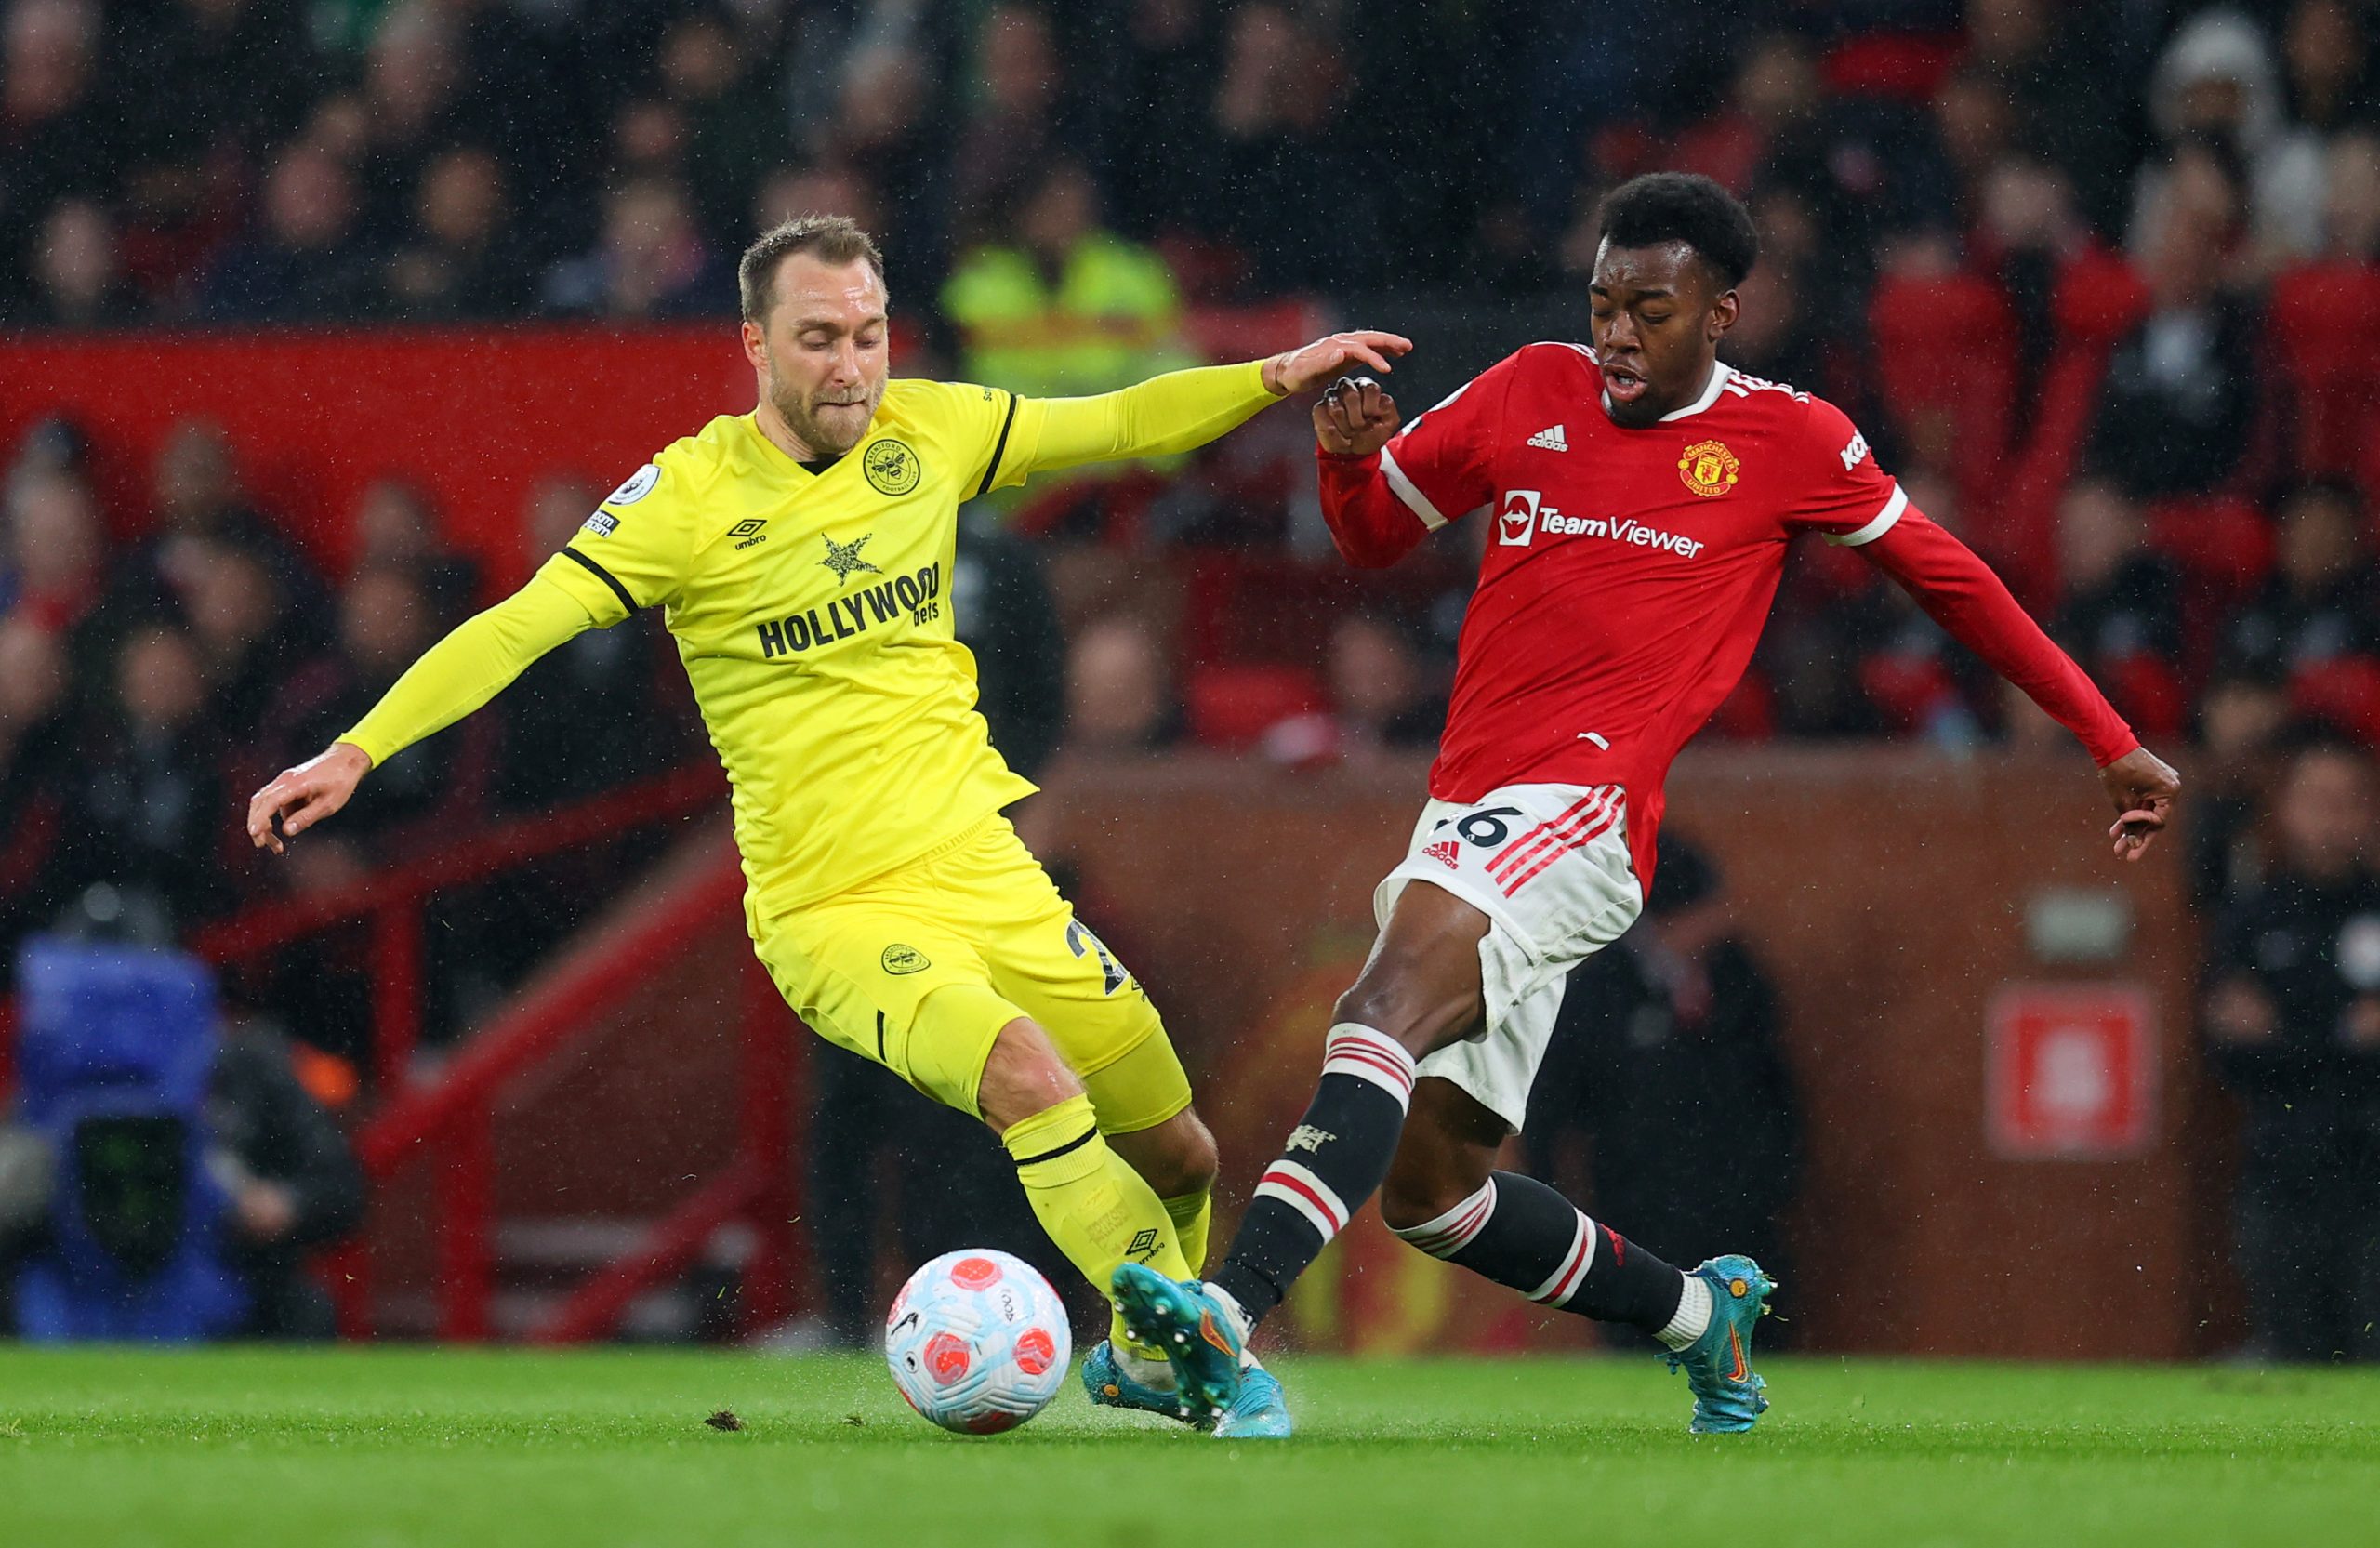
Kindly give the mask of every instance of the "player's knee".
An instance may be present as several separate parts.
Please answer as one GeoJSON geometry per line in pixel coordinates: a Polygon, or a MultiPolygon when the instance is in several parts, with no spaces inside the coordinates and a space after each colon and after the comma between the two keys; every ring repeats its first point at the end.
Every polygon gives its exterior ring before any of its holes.
{"type": "Polygon", "coordinates": [[[1468,1036],[1480,1015],[1478,995],[1467,987],[1433,985],[1422,975],[1408,972],[1396,965],[1374,962],[1336,1002],[1334,1021],[1364,1025],[1395,1039],[1418,1058],[1468,1036]]]}
{"type": "Polygon", "coordinates": [[[1409,1230],[1439,1219],[1476,1194],[1492,1172],[1501,1138],[1488,1144],[1436,1120],[1430,1104],[1419,1102],[1403,1132],[1379,1197],[1382,1220],[1394,1232],[1409,1230]]]}
{"type": "Polygon", "coordinates": [[[1383,1184],[1379,1198],[1382,1220],[1393,1231],[1408,1231],[1439,1218],[1463,1201],[1475,1188],[1464,1188],[1459,1180],[1444,1173],[1418,1168],[1394,1169],[1383,1184]]]}
{"type": "Polygon", "coordinates": [[[1185,1111],[1169,1126],[1172,1131],[1157,1169],[1162,1174],[1148,1178],[1154,1190],[1163,1198],[1180,1198],[1211,1191],[1219,1172],[1219,1154],[1213,1136],[1194,1112],[1185,1111]]]}
{"type": "Polygon", "coordinates": [[[986,1060],[978,1090],[978,1108],[985,1121],[997,1129],[1005,1129],[1083,1093],[1083,1086],[1042,1029],[1031,1020],[1018,1017],[1001,1029],[986,1060]]]}

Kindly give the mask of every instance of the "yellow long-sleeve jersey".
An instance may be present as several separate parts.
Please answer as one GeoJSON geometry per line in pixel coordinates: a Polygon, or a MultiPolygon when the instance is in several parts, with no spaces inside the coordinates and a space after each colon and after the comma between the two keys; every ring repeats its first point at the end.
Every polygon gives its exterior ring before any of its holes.
{"type": "Polygon", "coordinates": [[[920,380],[892,380],[865,437],[850,454],[814,474],[767,440],[751,415],[723,416],[668,447],[608,496],[576,536],[512,597],[468,621],[430,650],[344,739],[377,761],[478,708],[537,657],[588,627],[611,627],[641,606],[661,605],[733,790],[735,833],[756,906],[771,915],[853,886],[928,853],[1034,788],[990,748],[972,654],[955,639],[947,589],[962,501],[1040,471],[1102,460],[1183,452],[1222,435],[1273,401],[1254,363],[1171,373],[1115,393],[1078,399],[1021,399],[998,389],[920,380]]]}

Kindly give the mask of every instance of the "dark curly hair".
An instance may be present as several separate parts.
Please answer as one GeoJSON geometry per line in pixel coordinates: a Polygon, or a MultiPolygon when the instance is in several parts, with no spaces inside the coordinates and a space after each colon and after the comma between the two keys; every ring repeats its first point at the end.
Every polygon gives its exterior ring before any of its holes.
{"type": "Polygon", "coordinates": [[[1617,247],[1636,248],[1675,241],[1686,244],[1713,270],[1726,290],[1741,285],[1758,259],[1759,242],[1751,216],[1743,205],[1716,181],[1699,175],[1667,172],[1643,175],[1623,183],[1604,199],[1600,213],[1603,238],[1617,247]]]}

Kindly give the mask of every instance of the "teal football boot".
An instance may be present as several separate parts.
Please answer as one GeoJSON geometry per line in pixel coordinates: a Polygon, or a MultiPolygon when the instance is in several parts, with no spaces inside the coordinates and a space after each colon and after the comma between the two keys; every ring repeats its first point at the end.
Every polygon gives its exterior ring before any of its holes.
{"type": "Polygon", "coordinates": [[[1218,1419],[1232,1410],[1239,1399],[1242,1382],[1242,1335],[1235,1319],[1199,1281],[1177,1282],[1139,1264],[1128,1262],[1118,1266],[1112,1280],[1115,1299],[1134,1339],[1163,1350],[1176,1373],[1179,1396],[1198,1419],[1218,1419]]]}
{"type": "Polygon", "coordinates": [[[1158,1389],[1137,1381],[1126,1373],[1109,1341],[1104,1340],[1085,1355],[1079,1373],[1091,1404],[1153,1413],[1205,1430],[1212,1424],[1211,1417],[1193,1414],[1175,1392],[1158,1389]]]}
{"type": "Polygon", "coordinates": [[[1249,1367],[1242,1371],[1237,1396],[1218,1418],[1212,1434],[1219,1439],[1287,1438],[1293,1433],[1293,1422],[1287,1408],[1282,1384],[1276,1377],[1261,1367],[1249,1367]]]}
{"type": "Polygon", "coordinates": [[[1693,1344],[1664,1356],[1672,1371],[1684,1368],[1695,1402],[1690,1430],[1698,1435],[1748,1432],[1768,1406],[1763,1379],[1750,1369],[1749,1360],[1754,1329],[1776,1285],[1750,1257],[1730,1254],[1708,1260],[1692,1273],[1710,1287],[1713,1306],[1709,1326],[1693,1344]]]}

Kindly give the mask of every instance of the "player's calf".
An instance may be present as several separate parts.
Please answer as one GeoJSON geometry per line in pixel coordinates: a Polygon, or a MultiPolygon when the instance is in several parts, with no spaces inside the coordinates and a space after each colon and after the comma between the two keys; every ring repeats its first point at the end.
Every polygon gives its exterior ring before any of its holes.
{"type": "Polygon", "coordinates": [[[1413,1109],[1382,1197],[1382,1219],[1400,1238],[1431,1255],[1458,1264],[1545,1305],[1638,1329],[1672,1350],[1686,1347],[1702,1335],[1711,1318],[1709,1288],[1606,1225],[1597,1224],[1541,1181],[1492,1169],[1505,1133],[1503,1120],[1449,1081],[1427,1078],[1418,1086],[1413,1109]]]}

